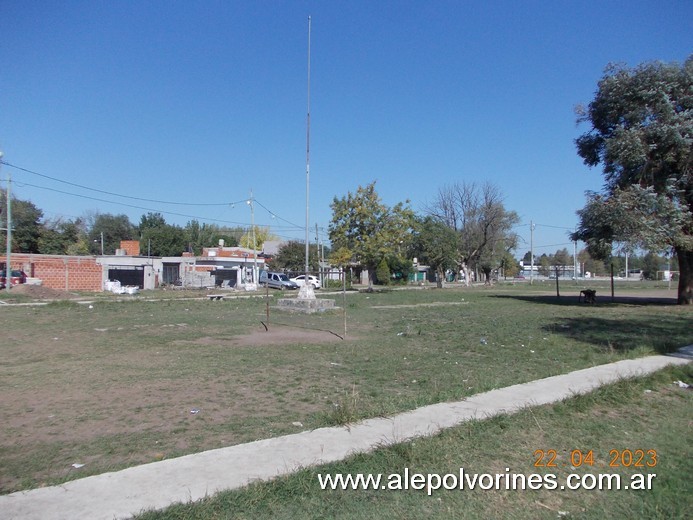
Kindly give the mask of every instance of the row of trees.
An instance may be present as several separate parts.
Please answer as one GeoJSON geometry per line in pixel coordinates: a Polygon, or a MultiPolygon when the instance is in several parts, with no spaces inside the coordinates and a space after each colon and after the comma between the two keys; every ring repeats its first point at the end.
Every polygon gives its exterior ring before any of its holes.
{"type": "Polygon", "coordinates": [[[442,285],[446,271],[463,272],[466,283],[470,283],[472,271],[478,269],[489,279],[493,271],[505,264],[517,264],[510,252],[517,246],[517,236],[511,231],[519,219],[516,213],[505,209],[500,191],[493,184],[458,183],[442,187],[423,215],[414,214],[407,201],[390,207],[382,203],[373,183],[341,198],[335,197],[331,205],[333,216],[329,228],[329,234],[333,249],[330,261],[336,265],[359,265],[368,271],[369,287],[375,281],[393,272],[402,273],[414,258],[436,271],[438,283],[442,285]]]}
{"type": "MultiPolygon", "coordinates": [[[[608,276],[611,272],[611,266],[613,265],[614,273],[620,276],[625,274],[626,269],[640,271],[644,280],[656,280],[659,272],[667,270],[678,271],[678,259],[660,255],[655,252],[648,252],[644,254],[631,254],[627,256],[623,254],[611,256],[606,259],[593,258],[587,249],[582,249],[577,254],[577,262],[583,272],[588,272],[595,276],[608,276]]],[[[543,254],[534,258],[534,265],[540,274],[546,276],[552,275],[556,266],[572,266],[574,261],[572,254],[564,247],[552,254],[543,254]]],[[[522,260],[524,266],[531,266],[531,252],[527,251],[522,260]]]]}
{"type": "MultiPolygon", "coordinates": [[[[165,219],[159,212],[142,215],[138,225],[133,224],[126,215],[91,213],[73,220],[67,219],[44,220],[42,211],[31,202],[12,198],[12,250],[16,252],[65,255],[79,255],[114,254],[122,240],[139,240],[142,254],[149,254],[153,256],[178,256],[185,251],[200,254],[203,247],[215,246],[222,238],[227,246],[241,245],[251,248],[254,241],[260,249],[264,241],[274,238],[266,228],[256,227],[253,234],[251,229],[240,227],[225,227],[191,220],[183,227],[166,223],[165,219]]],[[[0,190],[0,211],[6,216],[6,192],[0,190]]],[[[6,249],[6,234],[1,234],[0,239],[0,252],[6,249]]]]}
{"type": "MultiPolygon", "coordinates": [[[[511,253],[518,242],[511,229],[519,219],[515,213],[505,210],[499,189],[490,184],[455,184],[441,188],[424,215],[416,215],[407,202],[390,207],[381,202],[374,183],[332,201],[332,219],[329,230],[332,247],[325,252],[312,243],[309,249],[311,270],[319,270],[319,258],[328,257],[333,265],[357,265],[369,271],[369,283],[388,283],[393,276],[406,279],[412,268],[413,257],[434,269],[442,283],[447,270],[466,272],[465,281],[470,282],[472,270],[479,270],[489,277],[500,265],[512,270],[517,263],[511,253]]],[[[43,212],[31,202],[12,199],[13,251],[30,253],[75,255],[114,254],[122,240],[140,240],[141,255],[177,256],[186,251],[199,255],[204,247],[214,246],[223,238],[225,245],[262,248],[264,241],[274,238],[267,228],[228,228],[191,221],[184,227],[168,224],[160,213],[148,213],[142,216],[138,225],[131,223],[127,216],[95,213],[73,220],[43,221],[43,212]]],[[[302,270],[305,262],[305,246],[302,242],[292,241],[284,245],[270,265],[275,269],[302,270]]],[[[1,235],[0,250],[4,250],[6,235],[1,235]]]]}

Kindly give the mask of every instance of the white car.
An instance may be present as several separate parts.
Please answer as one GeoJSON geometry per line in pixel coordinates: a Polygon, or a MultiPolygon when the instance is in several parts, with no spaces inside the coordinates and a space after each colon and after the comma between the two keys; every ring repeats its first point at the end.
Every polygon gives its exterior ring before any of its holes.
{"type": "MultiPolygon", "coordinates": [[[[317,277],[312,275],[308,275],[308,282],[312,285],[314,289],[321,289],[321,282],[317,277]]],[[[304,285],[305,275],[300,275],[290,279],[295,282],[299,287],[304,285]]]]}

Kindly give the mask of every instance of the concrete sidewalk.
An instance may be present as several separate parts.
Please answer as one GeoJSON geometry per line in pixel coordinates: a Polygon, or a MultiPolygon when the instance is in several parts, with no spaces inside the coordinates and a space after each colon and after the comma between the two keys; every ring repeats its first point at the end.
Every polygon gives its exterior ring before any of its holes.
{"type": "Polygon", "coordinates": [[[147,509],[160,509],[177,502],[195,501],[218,491],[237,488],[257,480],[264,480],[288,473],[302,467],[340,460],[354,453],[370,451],[382,446],[432,434],[472,419],[482,419],[505,413],[512,413],[526,407],[556,402],[575,395],[587,393],[602,385],[624,378],[645,375],[670,365],[683,365],[693,360],[693,345],[672,356],[654,356],[602,365],[561,375],[478,394],[459,402],[434,404],[389,418],[370,419],[348,427],[330,427],[218,449],[76,480],[57,486],[42,488],[0,496],[0,517],[4,519],[76,520],[80,519],[103,520],[123,519],[147,509]]]}

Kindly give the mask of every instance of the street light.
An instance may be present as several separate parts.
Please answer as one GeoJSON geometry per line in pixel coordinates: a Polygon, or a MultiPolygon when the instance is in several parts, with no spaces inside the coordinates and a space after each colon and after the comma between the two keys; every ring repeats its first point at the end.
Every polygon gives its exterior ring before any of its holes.
{"type": "MultiPolygon", "coordinates": [[[[104,239],[103,232],[100,232],[100,242],[101,256],[105,255],[104,254],[104,239]]],[[[93,243],[98,243],[98,240],[94,239],[93,243]]]]}

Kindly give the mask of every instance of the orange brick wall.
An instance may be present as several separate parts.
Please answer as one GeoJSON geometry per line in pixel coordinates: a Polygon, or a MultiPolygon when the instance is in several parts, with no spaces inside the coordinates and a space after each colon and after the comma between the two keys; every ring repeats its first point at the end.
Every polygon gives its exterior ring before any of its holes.
{"type": "MultiPolygon", "coordinates": [[[[103,269],[101,265],[97,265],[95,256],[64,256],[14,253],[11,255],[12,269],[23,269],[27,276],[42,279],[42,286],[60,290],[102,291],[103,269]]],[[[0,262],[6,262],[5,254],[0,257],[0,262]]]]}
{"type": "Polygon", "coordinates": [[[125,250],[127,256],[140,256],[140,242],[137,240],[122,240],[120,243],[120,248],[125,250]]]}

